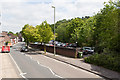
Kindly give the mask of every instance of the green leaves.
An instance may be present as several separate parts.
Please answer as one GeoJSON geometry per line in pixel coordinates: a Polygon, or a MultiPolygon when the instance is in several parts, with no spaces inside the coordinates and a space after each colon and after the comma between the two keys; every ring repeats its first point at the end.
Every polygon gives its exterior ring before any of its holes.
{"type": "Polygon", "coordinates": [[[36,28],[31,25],[27,24],[23,27],[22,32],[22,34],[25,39],[25,41],[29,43],[30,42],[40,42],[41,41],[41,37],[38,33],[36,28]]]}
{"type": "MultiPolygon", "coordinates": [[[[69,20],[64,19],[56,22],[55,27],[56,40],[61,42],[72,43],[78,42],[78,44],[80,47],[85,46],[92,46],[97,48],[97,52],[101,52],[100,53],[103,51],[108,52],[115,51],[120,52],[120,48],[119,50],[120,44],[120,24],[120,9],[116,7],[119,7],[120,2],[115,3],[110,0],[108,3],[104,3],[104,8],[99,12],[95,15],[91,17],[87,16],[80,18],[76,17],[78,18],[69,19],[69,20]],[[105,51],[108,50],[110,51],[105,51]]],[[[53,37],[54,25],[52,24],[50,25],[46,22],[48,21],[45,21],[41,23],[41,24],[34,27],[30,25],[26,24],[23,28],[22,31],[23,37],[24,37],[26,41],[33,42],[37,41],[38,42],[42,42],[46,43],[54,38],[53,37]]]]}
{"type": "Polygon", "coordinates": [[[36,25],[38,26],[34,27],[31,25],[27,24],[23,27],[22,32],[22,34],[25,40],[25,42],[29,43],[30,42],[42,42],[46,43],[51,40],[53,39],[53,33],[51,29],[51,27],[49,27],[49,23],[48,25],[46,21],[44,21],[44,23],[43,21],[41,25],[36,25]]]}
{"type": "Polygon", "coordinates": [[[118,42],[117,37],[118,39],[118,35],[120,35],[118,32],[119,28],[117,27],[120,27],[119,24],[120,23],[119,20],[119,14],[120,14],[119,10],[115,7],[114,2],[109,1],[109,3],[105,4],[105,6],[101,11],[100,13],[95,16],[96,20],[96,25],[95,34],[93,35],[97,35],[96,39],[95,40],[99,42],[95,44],[98,44],[94,46],[99,47],[101,46],[104,52],[104,49],[107,49],[108,50],[107,53],[116,52],[118,50],[118,46],[117,48],[116,45],[120,45],[118,42]]]}
{"type": "Polygon", "coordinates": [[[68,24],[66,28],[67,37],[70,38],[70,42],[75,43],[77,40],[79,36],[78,34],[80,33],[78,31],[83,24],[83,20],[79,18],[74,18],[76,19],[72,19],[68,24]]]}
{"type": "Polygon", "coordinates": [[[42,22],[42,24],[35,27],[38,29],[38,32],[42,38],[42,42],[47,43],[51,40],[53,39],[53,33],[51,28],[47,22],[46,21],[42,22]]]}

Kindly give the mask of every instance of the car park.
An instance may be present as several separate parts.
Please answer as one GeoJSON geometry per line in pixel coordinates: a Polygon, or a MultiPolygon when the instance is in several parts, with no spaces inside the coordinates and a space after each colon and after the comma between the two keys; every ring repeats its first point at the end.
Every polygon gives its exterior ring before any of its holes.
{"type": "Polygon", "coordinates": [[[10,46],[2,46],[2,53],[7,52],[9,53],[10,51],[10,46]]]}

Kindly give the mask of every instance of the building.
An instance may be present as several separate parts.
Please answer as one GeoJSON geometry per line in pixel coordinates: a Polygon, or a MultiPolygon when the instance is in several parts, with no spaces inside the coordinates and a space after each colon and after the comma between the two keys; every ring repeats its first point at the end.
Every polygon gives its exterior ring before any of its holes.
{"type": "Polygon", "coordinates": [[[4,31],[2,31],[1,35],[5,37],[2,38],[4,38],[2,44],[5,45],[5,42],[8,42],[8,45],[11,46],[12,46],[11,43],[11,41],[8,35],[8,32],[4,31]]]}
{"type": "Polygon", "coordinates": [[[19,41],[18,37],[11,33],[8,34],[8,32],[4,31],[3,30],[1,34],[0,32],[0,46],[1,48],[4,44],[5,45],[6,42],[8,42],[8,46],[12,46],[17,43],[18,43],[18,39],[19,41]]]}
{"type": "Polygon", "coordinates": [[[15,44],[18,42],[18,37],[11,33],[6,35],[10,36],[9,37],[13,46],[15,44]]]}
{"type": "Polygon", "coordinates": [[[1,49],[4,43],[4,39],[5,35],[4,37],[1,33],[0,36],[0,47],[1,49]]]}
{"type": "Polygon", "coordinates": [[[20,42],[24,41],[22,37],[22,34],[20,32],[18,35],[18,42],[20,42]]]}

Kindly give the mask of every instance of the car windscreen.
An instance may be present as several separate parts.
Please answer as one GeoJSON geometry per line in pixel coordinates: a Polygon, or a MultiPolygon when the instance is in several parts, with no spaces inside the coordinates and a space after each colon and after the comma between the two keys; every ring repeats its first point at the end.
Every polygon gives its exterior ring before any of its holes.
{"type": "Polygon", "coordinates": [[[88,47],[84,48],[86,50],[91,50],[91,48],[86,48],[88,47]]]}

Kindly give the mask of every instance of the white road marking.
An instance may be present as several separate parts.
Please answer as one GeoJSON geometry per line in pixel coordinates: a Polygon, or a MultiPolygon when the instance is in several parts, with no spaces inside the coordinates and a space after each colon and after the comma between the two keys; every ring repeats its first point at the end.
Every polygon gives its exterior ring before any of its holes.
{"type": "MultiPolygon", "coordinates": [[[[54,75],[60,78],[64,78],[63,77],[56,75],[52,70],[52,69],[44,65],[40,64],[38,64],[44,67],[49,69],[53,75],[54,75]]],[[[39,62],[39,61],[38,60],[38,62],[39,62]]]]}
{"type": "MultiPolygon", "coordinates": [[[[82,71],[86,73],[88,73],[94,75],[98,77],[98,76],[101,77],[98,75],[93,74],[95,73],[91,73],[87,71],[81,69],[74,66],[60,61],[46,56],[42,56],[47,58],[55,61],[69,66],[75,69],[76,70],[82,71]]],[[[38,64],[49,69],[53,75],[54,75],[60,78],[64,78],[62,77],[57,75],[53,72],[51,68],[45,66],[39,63],[39,61],[36,62],[38,63],[38,64]]],[[[33,59],[32,56],[28,55],[25,55],[31,58],[32,60],[36,61],[36,60],[33,59]]]]}
{"type": "Polygon", "coordinates": [[[54,73],[51,68],[50,68],[39,63],[40,62],[35,60],[31,57],[33,56],[26,55],[29,57],[34,61],[35,61],[40,65],[44,67],[49,69],[52,74],[60,78],[64,78],[54,73]]]}
{"type": "Polygon", "coordinates": [[[17,68],[20,73],[20,76],[21,74],[22,78],[24,78],[27,80],[29,79],[26,79],[26,78],[24,75],[28,73],[23,73],[21,69],[19,67],[16,62],[13,58],[9,52],[9,54],[11,58],[15,64],[17,68]]]}
{"type": "Polygon", "coordinates": [[[38,60],[37,62],[39,64],[40,64],[38,60]]]}
{"type": "Polygon", "coordinates": [[[32,59],[32,57],[28,55],[25,54],[25,56],[30,57],[28,58],[32,59]]]}
{"type": "Polygon", "coordinates": [[[55,61],[66,65],[71,67],[77,70],[83,71],[83,72],[87,73],[97,76],[101,77],[98,75],[93,74],[95,73],[91,73],[87,71],[81,69],[74,66],[60,61],[46,56],[43,56],[47,58],[55,61]]]}
{"type": "Polygon", "coordinates": [[[29,57],[32,59],[32,57],[30,55],[29,57]]]}
{"type": "Polygon", "coordinates": [[[26,80],[28,80],[24,75],[28,73],[21,73],[19,74],[23,77],[21,78],[26,78],[26,80]]]}

